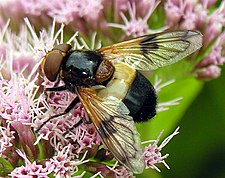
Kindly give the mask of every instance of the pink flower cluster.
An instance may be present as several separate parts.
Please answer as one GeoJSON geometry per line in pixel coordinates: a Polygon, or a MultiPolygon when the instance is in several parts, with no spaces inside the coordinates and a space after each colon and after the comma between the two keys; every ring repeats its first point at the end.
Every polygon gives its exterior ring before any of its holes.
{"type": "Polygon", "coordinates": [[[71,24],[76,25],[81,28],[86,28],[80,19],[84,19],[87,23],[91,22],[93,28],[99,23],[102,16],[103,2],[102,0],[93,0],[90,4],[90,1],[86,0],[78,1],[80,0],[65,0],[61,1],[57,0],[48,1],[42,0],[36,1],[38,0],[12,0],[7,3],[0,3],[0,8],[3,14],[10,17],[15,24],[21,22],[22,17],[29,17],[32,21],[37,27],[45,26],[51,22],[51,19],[55,19],[59,23],[71,24]]]}
{"type": "Polygon", "coordinates": [[[25,162],[25,166],[22,166],[14,169],[9,175],[10,176],[13,178],[24,177],[33,177],[48,178],[48,173],[49,175],[52,171],[52,166],[50,167],[43,167],[43,165],[37,164],[35,160],[33,163],[30,162],[24,153],[19,150],[17,150],[18,155],[22,157],[23,158],[25,162]]]}
{"type": "Polygon", "coordinates": [[[126,36],[130,36],[135,37],[144,35],[149,33],[153,33],[154,31],[155,30],[150,30],[147,22],[155,9],[158,5],[161,2],[158,0],[154,0],[152,1],[148,1],[141,3],[142,2],[137,3],[137,8],[135,4],[136,3],[128,3],[127,1],[128,8],[128,12],[130,17],[129,21],[126,17],[122,11],[120,14],[120,15],[125,24],[123,25],[115,23],[108,23],[109,26],[122,29],[125,32],[126,36]],[[137,17],[137,12],[135,11],[139,11],[143,13],[139,14],[139,17],[137,17]],[[141,17],[141,14],[144,14],[144,17],[141,17]]]}
{"type": "MultiPolygon", "coordinates": [[[[74,153],[77,154],[82,153],[89,148],[92,148],[101,144],[101,140],[93,124],[82,123],[75,127],[74,127],[79,121],[83,119],[87,119],[88,117],[82,105],[79,103],[74,107],[70,113],[61,117],[57,117],[50,120],[43,126],[39,132],[39,135],[36,145],[40,139],[52,140],[51,143],[53,147],[57,147],[59,140],[61,141],[61,148],[69,144],[73,144],[74,153]]],[[[52,93],[50,91],[47,96],[46,106],[48,109],[47,113],[46,118],[41,118],[34,121],[36,129],[39,128],[43,122],[51,116],[61,113],[65,110],[68,105],[76,96],[67,91],[60,92],[56,92],[52,93]]],[[[52,85],[41,83],[46,87],[50,87],[52,85]]]]}
{"type": "Polygon", "coordinates": [[[196,65],[196,74],[197,78],[204,80],[208,80],[219,77],[221,72],[221,69],[217,66],[223,66],[221,65],[225,64],[225,53],[224,55],[225,47],[225,33],[223,32],[224,33],[220,34],[215,44],[212,48],[209,54],[201,61],[196,65]]]}
{"type": "MultiPolygon", "coordinates": [[[[69,177],[71,176],[78,171],[78,165],[83,164],[86,162],[88,162],[88,160],[85,160],[86,154],[84,154],[83,158],[80,160],[76,160],[76,157],[75,159],[72,153],[72,148],[70,144],[66,146],[61,150],[58,150],[58,151],[57,155],[53,156],[49,161],[46,161],[46,167],[52,168],[53,175],[56,177],[69,177]]],[[[85,173],[84,171],[83,175],[85,173]]]]}
{"type": "MultiPolygon", "coordinates": [[[[48,178],[51,173],[56,177],[69,177],[73,174],[78,170],[77,166],[81,164],[85,163],[85,161],[81,160],[72,159],[70,155],[69,155],[71,151],[70,148],[71,145],[69,145],[65,147],[60,151],[59,151],[57,155],[50,159],[51,160],[46,161],[44,166],[41,164],[37,164],[36,161],[35,161],[31,163],[25,154],[19,150],[16,150],[17,154],[21,157],[22,157],[25,162],[25,166],[18,167],[13,170],[9,175],[13,178],[22,177],[33,177],[48,178]]],[[[83,173],[82,172],[81,176],[85,174],[83,173]]]]}
{"type": "Polygon", "coordinates": [[[217,1],[215,0],[202,0],[198,1],[192,0],[191,1],[187,0],[169,0],[165,2],[166,22],[169,27],[177,29],[178,28],[182,29],[197,30],[201,31],[203,35],[204,40],[203,41],[203,46],[202,50],[212,47],[210,53],[199,62],[196,66],[194,72],[197,78],[203,80],[210,80],[219,77],[221,69],[220,70],[219,65],[223,65],[225,61],[224,60],[224,54],[222,54],[224,47],[225,42],[224,41],[223,27],[225,26],[225,2],[222,1],[217,9],[213,8],[217,1]]]}
{"type": "Polygon", "coordinates": [[[164,146],[166,146],[169,141],[176,135],[178,134],[179,126],[175,131],[162,142],[159,146],[157,145],[159,142],[161,136],[163,132],[163,131],[159,134],[158,138],[155,140],[153,144],[149,144],[151,145],[145,147],[143,153],[144,151],[143,156],[145,161],[146,169],[153,168],[151,169],[155,169],[159,172],[160,172],[159,168],[156,167],[157,162],[158,163],[163,163],[169,170],[169,166],[166,164],[165,159],[170,155],[168,154],[164,154],[166,155],[162,156],[161,152],[160,152],[164,146]]]}
{"type": "MultiPolygon", "coordinates": [[[[65,0],[61,1],[57,0],[54,0],[50,2],[42,0],[39,1],[35,0],[12,0],[7,3],[0,4],[0,9],[2,10],[2,14],[11,18],[11,19],[15,24],[21,22],[22,17],[28,17],[36,27],[41,28],[41,26],[45,26],[50,23],[50,19],[55,19],[59,23],[63,23],[68,25],[74,31],[78,30],[82,33],[87,35],[91,31],[100,29],[103,33],[109,36],[114,35],[109,33],[109,26],[120,28],[124,31],[127,36],[138,36],[156,31],[150,29],[147,22],[155,9],[159,4],[161,0],[142,0],[126,1],[117,0],[113,1],[99,0],[87,1],[89,0],[78,1],[80,0],[65,0]],[[112,23],[108,23],[107,19],[112,18],[108,13],[114,9],[114,14],[112,23]],[[128,11],[130,19],[124,16],[128,11]],[[123,25],[117,23],[122,21],[121,20],[126,24],[123,25]],[[14,9],[12,11],[11,6],[13,5],[14,9]]],[[[162,28],[161,30],[166,28],[162,28]]]]}
{"type": "Polygon", "coordinates": [[[1,127],[0,140],[1,148],[0,153],[1,157],[6,159],[11,165],[16,165],[19,159],[15,151],[16,149],[20,148],[30,157],[34,159],[38,159],[38,147],[34,143],[36,139],[35,135],[32,128],[31,129],[32,119],[34,116],[34,110],[39,110],[34,108],[36,103],[35,102],[34,97],[37,91],[37,87],[34,83],[30,83],[25,79],[12,74],[11,80],[10,81],[0,78],[0,88],[1,86],[0,95],[1,99],[0,108],[1,127]]]}
{"type": "Polygon", "coordinates": [[[15,138],[14,134],[15,132],[10,130],[8,126],[4,127],[0,126],[0,144],[1,142],[0,147],[0,156],[5,155],[6,155],[6,152],[9,151],[9,150],[13,145],[15,138]]]}
{"type": "MultiPolygon", "coordinates": [[[[100,138],[94,126],[90,121],[80,102],[68,114],[50,119],[51,116],[62,113],[71,101],[77,96],[66,91],[56,92],[44,92],[45,88],[51,87],[55,84],[49,82],[43,77],[39,67],[42,59],[48,51],[52,49],[53,45],[65,42],[70,43],[76,48],[95,49],[95,39],[97,31],[105,45],[109,41],[117,42],[128,37],[134,37],[168,29],[188,29],[201,31],[204,36],[203,49],[199,51],[198,58],[192,55],[192,63],[204,59],[192,68],[197,78],[204,80],[208,80],[218,77],[221,69],[217,66],[225,64],[225,33],[223,32],[225,23],[225,4],[222,0],[220,4],[214,0],[169,0],[165,1],[155,0],[116,0],[112,1],[104,0],[81,0],[54,0],[50,1],[42,0],[8,0],[0,3],[0,132],[0,157],[13,168],[4,174],[13,177],[47,177],[51,174],[56,177],[70,177],[75,176],[82,177],[87,171],[95,176],[128,177],[134,176],[123,166],[117,164],[108,150],[104,149],[100,138]],[[152,15],[156,19],[161,19],[160,9],[166,13],[165,24],[156,29],[149,27],[152,15]],[[115,161],[115,166],[107,166],[104,161],[115,161]],[[77,30],[86,37],[77,39],[77,30]],[[25,163],[24,167],[20,165],[21,161],[25,163]],[[92,39],[86,43],[84,39],[88,39],[92,39]],[[207,55],[204,51],[210,51],[207,55]],[[44,123],[43,128],[39,127],[44,123]],[[122,32],[120,36],[118,31],[122,32]],[[214,8],[217,4],[218,8],[214,8]]],[[[165,161],[168,155],[162,156],[161,149],[178,133],[177,130],[158,146],[160,136],[151,144],[145,147],[143,153],[146,169],[155,169],[159,171],[155,164],[161,163],[169,168],[165,161]]],[[[171,101],[159,104],[158,111],[168,110],[168,106],[177,105],[180,98],[171,101]]],[[[172,81],[162,84],[157,80],[155,85],[157,92],[172,81]]],[[[160,25],[165,22],[158,22],[160,25]]]]}
{"type": "MultiPolygon", "coordinates": [[[[41,122],[44,120],[44,116],[48,117],[48,106],[45,106],[44,95],[40,96],[36,98],[39,86],[35,85],[36,77],[31,82],[21,76],[13,75],[10,80],[0,79],[0,97],[2,98],[0,106],[0,116],[1,120],[0,135],[0,156],[7,160],[8,164],[17,165],[21,156],[25,161],[25,166],[15,168],[9,176],[16,177],[24,175],[45,177],[52,172],[60,177],[72,175],[78,170],[77,166],[88,161],[83,159],[87,157],[86,156],[79,158],[83,155],[87,155],[85,152],[89,149],[89,156],[91,156],[91,150],[96,150],[101,143],[100,138],[92,124],[82,124],[78,127],[70,131],[65,135],[62,134],[71,128],[77,121],[79,117],[87,118],[86,114],[80,104],[71,112],[73,114],[67,116],[49,121],[41,130],[38,137],[37,137],[34,131],[39,126],[37,121],[41,122]],[[46,160],[42,163],[35,161],[32,163],[27,159],[37,160],[41,153],[46,160]],[[38,146],[37,143],[43,145],[41,151],[38,146]],[[18,149],[22,149],[24,153],[19,151],[15,152],[18,149]],[[51,158],[49,161],[45,158],[51,158]]],[[[56,111],[54,112],[60,112],[60,109],[65,108],[70,96],[69,92],[64,92],[51,97],[49,100],[51,107],[55,107],[56,111]]]]}

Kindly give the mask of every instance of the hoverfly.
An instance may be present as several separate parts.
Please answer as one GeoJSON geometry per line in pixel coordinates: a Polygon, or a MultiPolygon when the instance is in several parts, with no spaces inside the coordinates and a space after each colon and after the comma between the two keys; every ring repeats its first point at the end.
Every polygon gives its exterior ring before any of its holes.
{"type": "Polygon", "coordinates": [[[146,35],[98,49],[97,51],[85,50],[73,50],[71,45],[67,44],[61,44],[57,45],[50,51],[46,55],[42,63],[42,70],[48,80],[56,83],[55,87],[48,89],[48,91],[57,91],[68,90],[78,96],[71,103],[63,113],[51,117],[57,117],[67,113],[80,101],[83,105],[90,118],[102,139],[102,143],[108,148],[116,159],[129,170],[135,173],[141,173],[144,168],[144,162],[142,156],[141,144],[139,136],[135,126],[135,122],[139,122],[146,121],[156,115],[156,109],[157,99],[155,91],[152,85],[139,71],[153,70],[176,62],[199,49],[202,45],[202,36],[199,32],[184,30],[176,30],[178,31],[163,32],[155,34],[146,35]],[[64,86],[56,87],[59,80],[64,82],[64,86]]]}

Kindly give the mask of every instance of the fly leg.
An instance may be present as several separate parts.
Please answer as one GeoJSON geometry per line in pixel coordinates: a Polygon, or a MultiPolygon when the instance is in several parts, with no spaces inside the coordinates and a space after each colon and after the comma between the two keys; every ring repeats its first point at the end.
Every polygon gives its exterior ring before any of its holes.
{"type": "Polygon", "coordinates": [[[46,88],[45,91],[55,92],[59,91],[63,91],[67,89],[66,86],[56,86],[58,87],[46,88]]]}
{"type": "MultiPolygon", "coordinates": [[[[54,115],[50,117],[45,121],[41,124],[41,125],[36,131],[37,134],[43,126],[52,119],[66,114],[70,112],[80,100],[79,99],[77,96],[69,105],[64,111],[64,112],[54,115]]],[[[57,88],[53,88],[51,89],[55,89],[57,88]]]]}
{"type": "Polygon", "coordinates": [[[91,121],[87,121],[86,118],[82,118],[82,116],[79,121],[66,131],[63,135],[64,136],[68,134],[68,133],[72,131],[83,123],[84,124],[92,124],[92,122],[91,121]]]}
{"type": "Polygon", "coordinates": [[[80,118],[80,120],[70,128],[65,132],[63,134],[64,137],[70,132],[72,131],[83,123],[83,118],[80,118]]]}

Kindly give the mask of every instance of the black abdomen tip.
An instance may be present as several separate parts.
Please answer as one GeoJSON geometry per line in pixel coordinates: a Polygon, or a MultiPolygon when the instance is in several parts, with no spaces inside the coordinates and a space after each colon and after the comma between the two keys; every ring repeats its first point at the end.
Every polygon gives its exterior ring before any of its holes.
{"type": "Polygon", "coordinates": [[[125,97],[123,100],[124,104],[127,106],[130,111],[130,116],[132,116],[135,122],[143,122],[148,120],[156,115],[156,112],[157,98],[154,87],[152,85],[141,73],[137,72],[136,76],[125,97]]]}

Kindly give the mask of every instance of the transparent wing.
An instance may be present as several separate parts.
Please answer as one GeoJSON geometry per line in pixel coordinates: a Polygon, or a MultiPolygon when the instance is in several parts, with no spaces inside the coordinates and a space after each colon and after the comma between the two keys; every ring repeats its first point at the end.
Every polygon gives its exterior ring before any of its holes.
{"type": "Polygon", "coordinates": [[[141,173],[144,168],[144,161],[143,161],[141,145],[139,133],[137,131],[133,119],[128,115],[129,111],[123,103],[118,101],[115,97],[109,97],[103,100],[96,95],[95,91],[88,88],[82,88],[77,91],[77,93],[82,103],[90,117],[102,139],[103,144],[107,147],[118,161],[130,170],[135,173],[141,173]]]}
{"type": "Polygon", "coordinates": [[[194,52],[202,46],[202,36],[199,32],[184,30],[185,31],[179,30],[175,31],[165,32],[154,34],[152,34],[135,38],[130,40],[119,43],[99,49],[98,52],[102,54],[103,58],[107,60],[121,60],[126,63],[138,70],[151,70],[159,68],[176,62],[180,60],[194,52]]]}

